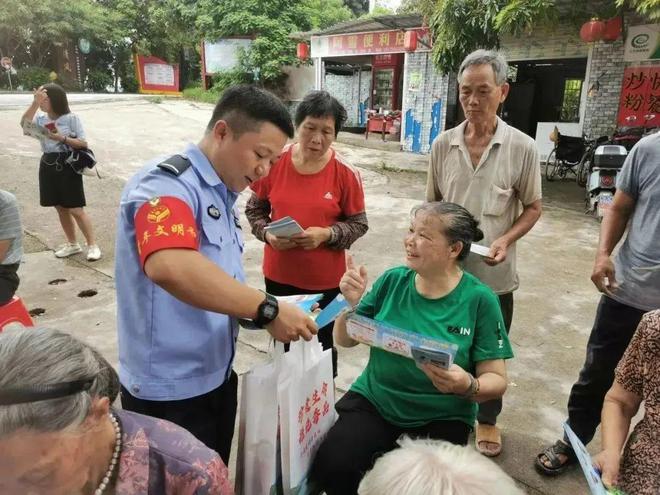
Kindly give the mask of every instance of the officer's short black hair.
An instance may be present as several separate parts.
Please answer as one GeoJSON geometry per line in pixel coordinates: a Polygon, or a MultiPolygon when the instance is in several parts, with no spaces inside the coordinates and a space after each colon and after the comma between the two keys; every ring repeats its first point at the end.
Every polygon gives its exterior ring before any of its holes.
{"type": "Polygon", "coordinates": [[[294,135],[294,130],[289,112],[280,99],[270,92],[252,85],[238,85],[226,89],[217,103],[207,127],[207,132],[211,131],[218,120],[225,120],[236,137],[240,137],[243,133],[251,131],[258,132],[261,122],[270,122],[281,130],[291,139],[294,135]]]}
{"type": "Polygon", "coordinates": [[[335,135],[336,136],[347,119],[347,112],[341,103],[326,91],[310,91],[304,98],[298,106],[295,115],[295,124],[298,128],[308,116],[317,118],[330,117],[334,117],[335,135]]]}

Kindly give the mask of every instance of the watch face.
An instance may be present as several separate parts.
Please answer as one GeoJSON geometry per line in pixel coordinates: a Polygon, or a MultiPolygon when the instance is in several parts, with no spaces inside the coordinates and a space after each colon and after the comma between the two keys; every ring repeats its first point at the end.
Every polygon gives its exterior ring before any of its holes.
{"type": "Polygon", "coordinates": [[[275,307],[271,305],[268,305],[264,307],[264,316],[269,319],[274,319],[276,315],[276,311],[275,307]]]}

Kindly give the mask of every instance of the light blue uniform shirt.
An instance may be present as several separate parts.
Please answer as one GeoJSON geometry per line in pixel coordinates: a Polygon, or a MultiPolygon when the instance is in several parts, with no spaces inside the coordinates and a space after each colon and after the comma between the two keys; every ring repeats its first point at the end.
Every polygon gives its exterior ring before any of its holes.
{"type": "MultiPolygon", "coordinates": [[[[34,122],[39,126],[44,127],[50,123],[54,123],[59,134],[68,137],[77,138],[82,140],[86,140],[85,133],[81,122],[78,116],[73,113],[69,113],[61,116],[54,120],[50,119],[46,113],[41,113],[34,117],[34,122]]],[[[60,152],[67,152],[72,150],[66,144],[46,138],[40,140],[41,148],[43,153],[60,152]]]]}
{"type": "Polygon", "coordinates": [[[120,382],[136,397],[147,400],[182,400],[210,392],[225,382],[231,373],[238,332],[237,320],[226,315],[202,310],[182,302],[151,281],[141,269],[136,244],[134,221],[136,213],[145,202],[155,197],[173,196],[187,202],[196,218],[200,252],[227,273],[243,283],[245,278],[241,260],[243,248],[242,235],[234,205],[238,195],[227,189],[206,157],[197,146],[190,144],[184,152],[192,165],[178,177],[157,167],[164,159],[152,160],[127,183],[122,194],[117,229],[115,278],[117,291],[119,362],[120,382]]]}

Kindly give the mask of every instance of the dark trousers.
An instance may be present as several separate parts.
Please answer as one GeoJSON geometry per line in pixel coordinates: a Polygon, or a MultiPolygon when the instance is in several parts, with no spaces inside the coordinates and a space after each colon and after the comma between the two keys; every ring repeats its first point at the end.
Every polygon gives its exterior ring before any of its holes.
{"type": "Polygon", "coordinates": [[[229,465],[230,451],[233,437],[237,406],[237,393],[238,377],[232,370],[229,380],[217,388],[206,394],[188,399],[169,401],[156,401],[139,399],[131,395],[127,388],[121,387],[121,402],[124,409],[145,415],[167,420],[178,425],[187,430],[208,447],[218,453],[226,465],[229,465]]]}
{"type": "Polygon", "coordinates": [[[362,395],[349,391],[335,404],[339,418],[322,443],[312,463],[311,476],[314,485],[325,491],[326,495],[355,495],[360,482],[365,473],[370,470],[378,457],[396,448],[396,441],[403,433],[413,438],[429,438],[445,440],[455,444],[466,445],[472,427],[461,421],[452,420],[444,421],[435,421],[420,427],[412,428],[403,428],[392,424],[383,419],[374,406],[362,395]]]}
{"type": "Polygon", "coordinates": [[[19,285],[19,279],[17,272],[20,264],[11,264],[9,265],[0,265],[0,305],[7,303],[12,299],[19,285]]]}
{"type": "Polygon", "coordinates": [[[587,345],[586,358],[577,382],[572,387],[568,402],[568,424],[584,444],[588,444],[592,439],[600,422],[604,397],[614,381],[614,370],[624,353],[645,311],[622,304],[606,296],[602,296],[598,306],[595,321],[587,345]]]}
{"type": "MultiPolygon", "coordinates": [[[[479,423],[484,424],[495,425],[497,421],[497,417],[501,413],[502,407],[502,398],[499,398],[484,402],[479,404],[479,409],[477,418],[479,423]]],[[[507,335],[509,334],[513,317],[514,303],[513,292],[504,294],[498,296],[506,330],[507,335]]]]}
{"type": "MultiPolygon", "coordinates": [[[[322,293],[323,297],[318,302],[320,309],[324,309],[340,292],[339,288],[334,288],[322,290],[315,290],[305,289],[281,283],[265,278],[265,282],[266,292],[275,296],[286,296],[304,294],[313,294],[322,293]]],[[[333,376],[337,377],[337,365],[338,355],[337,350],[334,346],[333,335],[334,321],[318,330],[318,339],[324,350],[328,349],[332,349],[332,354],[333,376]]],[[[288,352],[288,344],[284,347],[288,352]]]]}

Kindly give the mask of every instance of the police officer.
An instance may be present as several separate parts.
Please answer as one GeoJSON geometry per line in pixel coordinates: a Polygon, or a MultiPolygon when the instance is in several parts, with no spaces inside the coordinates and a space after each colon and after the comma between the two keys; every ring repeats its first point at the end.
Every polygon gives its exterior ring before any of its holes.
{"type": "Polygon", "coordinates": [[[295,306],[277,301],[271,296],[247,286],[241,260],[243,245],[241,229],[234,206],[239,193],[252,182],[266,175],[289,137],[293,137],[293,127],[287,109],[274,95],[252,86],[236,86],[225,91],[215,108],[205,134],[198,145],[190,144],[181,155],[150,162],[128,182],[122,194],[117,230],[116,273],[120,375],[123,408],[169,420],[187,429],[228,463],[237,406],[237,376],[232,367],[236,346],[239,318],[253,319],[257,327],[264,328],[277,340],[287,342],[301,338],[308,340],[318,331],[315,323],[295,306]]]}

